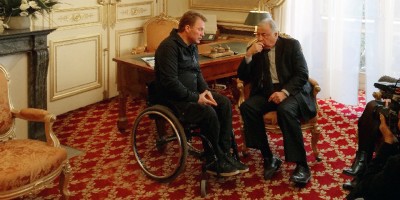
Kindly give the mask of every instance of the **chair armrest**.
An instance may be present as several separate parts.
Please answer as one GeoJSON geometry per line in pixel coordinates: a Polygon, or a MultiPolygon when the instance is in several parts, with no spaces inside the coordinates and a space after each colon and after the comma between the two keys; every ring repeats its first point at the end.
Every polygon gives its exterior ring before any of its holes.
{"type": "Polygon", "coordinates": [[[239,79],[240,78],[235,78],[234,81],[236,81],[236,86],[239,92],[239,98],[237,102],[238,102],[238,106],[239,106],[245,101],[244,88],[244,82],[239,79]]]}
{"type": "Polygon", "coordinates": [[[316,99],[317,94],[321,91],[321,87],[319,85],[317,81],[311,78],[309,78],[309,81],[313,89],[313,95],[316,99]]]}
{"type": "Polygon", "coordinates": [[[29,121],[40,122],[45,122],[50,120],[45,116],[49,115],[48,111],[42,109],[28,108],[23,108],[25,109],[17,110],[12,110],[12,113],[14,117],[29,121]]]}
{"type": "Polygon", "coordinates": [[[251,85],[250,83],[246,83],[238,78],[235,78],[234,81],[236,81],[236,86],[239,92],[238,106],[240,106],[245,100],[249,98],[251,89],[251,85]]]}
{"type": "Polygon", "coordinates": [[[25,109],[17,110],[14,109],[10,112],[12,112],[13,117],[18,118],[29,121],[36,122],[43,122],[45,125],[45,129],[46,141],[48,145],[57,147],[61,146],[58,139],[55,135],[52,129],[53,124],[56,120],[56,116],[43,109],[29,108],[23,108],[25,109]]]}

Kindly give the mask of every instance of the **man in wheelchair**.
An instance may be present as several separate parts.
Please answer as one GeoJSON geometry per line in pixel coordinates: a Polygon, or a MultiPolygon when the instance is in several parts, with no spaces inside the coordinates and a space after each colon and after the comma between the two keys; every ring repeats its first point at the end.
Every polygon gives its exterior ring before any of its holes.
{"type": "Polygon", "coordinates": [[[158,47],[155,54],[155,71],[156,75],[155,86],[155,91],[151,95],[156,96],[158,103],[166,105],[172,108],[184,123],[193,123],[198,125],[201,133],[210,141],[215,154],[217,158],[216,162],[211,150],[207,145],[203,145],[205,149],[206,162],[213,163],[207,168],[207,172],[211,174],[225,176],[232,176],[249,170],[248,166],[233,158],[230,152],[231,145],[232,123],[232,113],[231,104],[228,98],[210,90],[201,73],[198,58],[198,52],[196,44],[198,44],[204,35],[204,31],[206,18],[202,14],[188,10],[181,18],[179,24],[178,29],[173,29],[170,34],[158,47]]]}

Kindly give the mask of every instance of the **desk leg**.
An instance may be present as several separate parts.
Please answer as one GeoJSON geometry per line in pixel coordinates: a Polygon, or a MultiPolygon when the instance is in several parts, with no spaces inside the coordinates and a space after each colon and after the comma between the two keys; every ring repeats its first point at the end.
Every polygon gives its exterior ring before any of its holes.
{"type": "Polygon", "coordinates": [[[123,92],[120,92],[119,95],[119,100],[118,104],[119,108],[119,114],[117,124],[118,129],[121,133],[125,133],[126,127],[127,129],[128,121],[126,115],[126,110],[127,96],[128,95],[123,92]]]}

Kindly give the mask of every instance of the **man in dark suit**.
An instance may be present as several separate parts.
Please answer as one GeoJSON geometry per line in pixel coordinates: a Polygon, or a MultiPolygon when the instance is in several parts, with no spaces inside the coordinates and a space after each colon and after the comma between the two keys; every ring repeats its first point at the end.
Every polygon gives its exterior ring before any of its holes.
{"type": "Polygon", "coordinates": [[[260,149],[264,159],[264,179],[271,179],[282,163],[278,157],[273,155],[270,149],[266,133],[263,119],[263,115],[267,112],[277,110],[278,123],[283,133],[284,140],[285,158],[287,162],[295,162],[297,166],[290,179],[295,183],[303,185],[307,183],[311,177],[311,173],[307,163],[301,128],[300,119],[308,119],[316,116],[316,104],[314,99],[311,94],[312,89],[308,81],[308,70],[305,58],[302,52],[300,43],[296,39],[280,37],[275,22],[271,19],[265,19],[259,23],[256,34],[257,38],[257,42],[253,43],[247,50],[246,55],[238,69],[238,77],[245,82],[251,83],[252,87],[249,98],[240,106],[240,110],[244,123],[246,145],[251,148],[260,149]]]}

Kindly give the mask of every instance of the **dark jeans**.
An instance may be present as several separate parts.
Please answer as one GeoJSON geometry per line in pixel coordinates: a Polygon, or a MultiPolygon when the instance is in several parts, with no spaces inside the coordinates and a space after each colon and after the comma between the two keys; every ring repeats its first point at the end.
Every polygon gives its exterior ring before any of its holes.
{"type": "MultiPolygon", "coordinates": [[[[223,154],[229,152],[231,147],[232,121],[232,109],[230,100],[226,97],[216,92],[212,92],[213,97],[218,105],[216,106],[202,105],[196,102],[175,102],[174,105],[178,111],[181,119],[184,123],[192,123],[196,124],[200,127],[200,131],[211,143],[215,151],[217,157],[220,159],[222,158],[223,154]]],[[[205,144],[206,154],[210,155],[209,150],[205,144]]]]}

